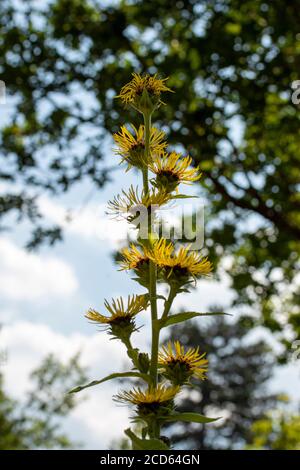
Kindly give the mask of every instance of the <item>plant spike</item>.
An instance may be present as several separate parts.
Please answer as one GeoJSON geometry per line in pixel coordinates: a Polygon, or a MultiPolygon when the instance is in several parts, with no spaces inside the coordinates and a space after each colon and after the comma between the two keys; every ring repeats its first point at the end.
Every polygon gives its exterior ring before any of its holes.
{"type": "Polygon", "coordinates": [[[152,126],[152,116],[156,109],[163,104],[161,97],[162,92],[172,92],[165,84],[167,79],[160,79],[157,74],[153,76],[134,73],[131,81],[122,88],[118,96],[126,106],[130,106],[143,115],[143,121],[138,128],[132,126],[134,135],[124,126],[114,136],[116,146],[115,153],[128,165],[127,170],[134,167],[141,172],[143,188],[141,192],[132,187],[109,202],[109,210],[115,214],[128,214],[127,219],[129,223],[133,223],[138,232],[137,242],[122,250],[121,270],[131,270],[137,276],[133,279],[147,289],[145,294],[128,296],[127,302],[121,297],[110,302],[106,300],[104,304],[110,316],[105,316],[91,308],[85,316],[92,322],[105,327],[106,331],[124,344],[132,364],[132,371],[113,373],[101,380],[95,380],[70,392],[74,393],[115,378],[130,377],[142,380],[143,387],[135,387],[128,391],[122,391],[114,396],[114,400],[134,406],[133,421],[142,423],[142,434],[139,438],[130,428],[124,431],[131,440],[133,449],[169,449],[169,444],[161,436],[161,427],[165,422],[184,421],[199,423],[211,422],[215,420],[195,413],[177,413],[175,409],[175,400],[182,387],[191,387],[190,378],[204,379],[208,363],[204,352],[199,353],[199,346],[185,350],[178,340],[160,348],[159,341],[161,328],[206,314],[194,312],[179,313],[170,316],[173,301],[178,294],[188,292],[187,287],[201,276],[209,275],[212,268],[211,263],[199,253],[190,250],[190,246],[182,246],[177,250],[173,242],[159,237],[155,231],[153,214],[157,208],[166,204],[172,199],[190,197],[178,193],[178,186],[182,183],[192,184],[201,177],[200,169],[191,167],[192,159],[173,152],[168,152],[165,134],[152,126]],[[151,314],[151,354],[140,351],[132,346],[131,335],[138,330],[136,323],[141,312],[150,306],[151,314]],[[169,288],[169,294],[167,298],[157,294],[157,282],[166,284],[169,288]],[[159,316],[157,300],[164,299],[164,307],[159,316]],[[143,222],[147,224],[146,237],[141,235],[141,226],[143,222]],[[144,215],[142,219],[136,215],[143,206],[144,215]],[[153,175],[150,179],[149,172],[153,175]]]}

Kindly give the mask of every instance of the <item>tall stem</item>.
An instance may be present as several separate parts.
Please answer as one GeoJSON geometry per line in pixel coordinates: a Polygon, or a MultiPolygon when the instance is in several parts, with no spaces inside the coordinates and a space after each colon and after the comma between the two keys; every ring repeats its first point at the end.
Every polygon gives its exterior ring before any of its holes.
{"type": "MultiPolygon", "coordinates": [[[[156,292],[157,272],[156,264],[150,261],[149,272],[149,292],[151,311],[152,335],[151,355],[150,370],[153,386],[156,387],[157,383],[158,356],[159,342],[159,328],[157,320],[157,296],[156,292]]],[[[145,138],[145,157],[147,162],[150,158],[150,143],[151,121],[151,113],[144,113],[145,138]]],[[[149,193],[148,174],[147,167],[143,172],[144,193],[149,193]]],[[[148,232],[149,239],[151,239],[153,230],[152,223],[152,218],[150,213],[148,232]]]]}
{"type": "MultiPolygon", "coordinates": [[[[150,140],[151,118],[151,114],[143,114],[144,120],[145,133],[144,135],[145,155],[145,159],[146,163],[149,160],[150,156],[150,140]]],[[[143,175],[143,188],[146,195],[149,191],[148,174],[148,169],[146,165],[142,171],[143,175]]],[[[152,226],[148,227],[148,232],[152,231],[152,226]]]]}
{"type": "Polygon", "coordinates": [[[147,168],[145,168],[142,170],[143,178],[143,188],[146,195],[149,191],[148,176],[148,172],[147,168]]]}
{"type": "Polygon", "coordinates": [[[151,310],[152,330],[152,342],[151,353],[150,374],[152,378],[153,386],[156,387],[157,383],[158,356],[159,342],[159,335],[160,331],[159,326],[157,320],[157,309],[156,284],[157,280],[156,265],[151,260],[149,269],[150,275],[150,282],[149,289],[151,310]]]}

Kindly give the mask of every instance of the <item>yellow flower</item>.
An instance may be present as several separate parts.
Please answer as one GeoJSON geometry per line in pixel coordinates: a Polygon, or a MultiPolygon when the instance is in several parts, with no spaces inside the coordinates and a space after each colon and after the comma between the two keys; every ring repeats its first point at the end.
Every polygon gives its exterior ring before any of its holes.
{"type": "Polygon", "coordinates": [[[175,341],[173,345],[170,341],[167,346],[163,346],[159,353],[158,362],[159,366],[163,368],[163,375],[175,385],[181,385],[185,383],[193,376],[199,379],[205,380],[205,372],[207,372],[207,366],[208,362],[205,358],[205,353],[199,355],[199,348],[190,348],[185,351],[184,345],[181,345],[179,341],[175,341]]]}
{"type": "Polygon", "coordinates": [[[129,391],[123,391],[115,396],[115,400],[119,402],[130,403],[139,407],[146,407],[153,408],[153,405],[164,405],[169,403],[174,400],[175,396],[179,392],[180,388],[179,386],[173,387],[168,387],[160,384],[155,388],[149,388],[145,390],[142,390],[138,387],[133,389],[129,391]]]}
{"type": "Polygon", "coordinates": [[[123,189],[122,191],[122,195],[118,195],[112,200],[108,202],[108,207],[110,214],[115,214],[117,217],[121,214],[127,214],[126,217],[129,222],[134,222],[139,215],[141,220],[143,217],[148,217],[149,211],[150,209],[154,210],[158,207],[168,202],[172,197],[164,190],[158,190],[152,189],[147,194],[143,191],[139,196],[138,192],[138,188],[134,189],[132,185],[126,193],[123,189]]]}
{"type": "Polygon", "coordinates": [[[199,171],[199,167],[194,168],[190,167],[192,162],[192,158],[188,156],[183,158],[177,152],[165,153],[162,154],[154,155],[151,162],[148,164],[149,168],[156,176],[155,185],[159,188],[166,188],[170,191],[176,190],[177,185],[181,183],[189,184],[200,179],[201,175],[199,171]]]}
{"type": "Polygon", "coordinates": [[[130,104],[140,112],[151,112],[163,102],[160,99],[161,93],[167,91],[172,92],[165,84],[167,78],[163,79],[158,78],[157,74],[150,76],[149,74],[141,75],[133,72],[131,81],[122,87],[120,94],[118,96],[122,101],[126,105],[130,104]]]}
{"type": "Polygon", "coordinates": [[[182,247],[176,252],[173,243],[162,238],[156,242],[149,254],[150,259],[160,267],[166,268],[167,279],[177,281],[182,284],[188,282],[188,279],[191,275],[195,280],[198,276],[205,275],[209,275],[212,269],[212,265],[208,259],[201,256],[201,254],[194,251],[190,250],[190,246],[182,247]]]}
{"type": "MultiPolygon", "coordinates": [[[[130,247],[123,248],[120,253],[122,257],[121,262],[119,260],[120,270],[133,270],[136,277],[133,279],[135,280],[144,287],[148,288],[150,279],[149,274],[149,267],[151,251],[150,247],[141,244],[139,248],[135,244],[131,244],[130,247]]],[[[163,280],[161,276],[160,270],[158,267],[157,272],[157,281],[160,282],[163,280]]]]}
{"type": "Polygon", "coordinates": [[[148,267],[149,259],[149,254],[147,249],[141,247],[141,252],[136,245],[132,244],[128,247],[124,248],[121,252],[123,258],[119,265],[121,266],[120,270],[137,270],[146,264],[148,267]]]}
{"type": "MultiPolygon", "coordinates": [[[[138,129],[133,125],[132,126],[134,133],[131,133],[125,126],[121,126],[121,130],[113,135],[115,141],[118,147],[115,152],[122,157],[121,163],[125,161],[128,163],[128,170],[133,166],[143,169],[146,163],[145,160],[144,126],[140,125],[138,129]]],[[[150,129],[150,155],[161,155],[168,144],[164,141],[165,133],[153,127],[150,129]]]]}
{"type": "Polygon", "coordinates": [[[103,325],[111,326],[124,325],[132,320],[134,316],[142,311],[147,309],[149,301],[145,295],[129,295],[127,301],[127,305],[125,305],[122,296],[115,300],[113,299],[110,304],[106,299],[104,303],[106,309],[110,314],[110,316],[105,316],[93,309],[89,309],[85,316],[93,322],[103,325]]]}

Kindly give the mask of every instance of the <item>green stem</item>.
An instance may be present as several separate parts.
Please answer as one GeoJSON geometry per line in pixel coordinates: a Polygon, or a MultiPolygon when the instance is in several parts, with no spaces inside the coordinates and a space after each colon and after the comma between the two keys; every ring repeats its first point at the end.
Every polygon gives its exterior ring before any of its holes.
{"type": "MultiPolygon", "coordinates": [[[[144,120],[145,132],[144,136],[145,152],[145,161],[147,162],[150,158],[150,140],[151,118],[151,114],[144,114],[144,120]]],[[[148,168],[146,165],[142,171],[143,175],[143,188],[146,195],[149,191],[148,172],[148,168]]],[[[152,227],[150,227],[150,232],[151,234],[152,227]]]]}
{"type": "Polygon", "coordinates": [[[139,369],[138,361],[138,357],[137,356],[136,351],[132,346],[131,342],[129,338],[123,338],[122,340],[126,348],[128,357],[130,358],[135,368],[139,369]]]}
{"type": "Polygon", "coordinates": [[[173,301],[177,294],[177,289],[172,286],[171,285],[168,298],[165,303],[164,307],[164,311],[161,318],[162,320],[166,319],[170,311],[173,301]]]}
{"type": "MultiPolygon", "coordinates": [[[[157,319],[157,296],[156,292],[157,276],[156,264],[150,261],[149,272],[149,291],[151,311],[152,329],[151,363],[150,364],[150,373],[152,380],[153,386],[156,387],[157,383],[158,356],[159,340],[159,329],[157,319]]],[[[145,158],[148,162],[150,158],[150,143],[151,121],[151,113],[144,113],[145,138],[145,158]]],[[[144,193],[149,193],[148,174],[147,167],[143,172],[144,193]]],[[[151,213],[150,215],[150,221],[148,229],[148,235],[151,239],[153,228],[151,222],[151,213]]]]}
{"type": "Polygon", "coordinates": [[[149,436],[151,438],[159,438],[160,434],[160,425],[158,421],[153,419],[148,425],[149,432],[148,430],[149,436]]]}
{"type": "Polygon", "coordinates": [[[148,172],[147,167],[142,170],[143,178],[143,188],[146,195],[149,191],[148,176],[148,172]]]}
{"type": "Polygon", "coordinates": [[[150,275],[150,280],[149,289],[151,310],[152,330],[152,340],[151,355],[150,370],[150,374],[152,378],[153,386],[156,387],[157,383],[157,378],[158,360],[159,338],[160,329],[157,320],[157,313],[156,282],[157,278],[156,269],[156,265],[151,260],[149,269],[150,275]]]}
{"type": "MultiPolygon", "coordinates": [[[[158,377],[158,361],[159,339],[160,329],[158,321],[157,304],[157,295],[156,291],[157,277],[157,269],[156,264],[150,261],[149,266],[149,292],[151,312],[151,328],[152,332],[151,347],[151,355],[150,368],[149,372],[153,387],[157,387],[158,377]]],[[[151,113],[144,113],[145,138],[145,157],[146,161],[149,161],[151,157],[150,152],[151,113]]],[[[149,430],[149,434],[153,437],[159,438],[160,434],[160,426],[158,422],[154,422],[149,430]]],[[[149,191],[148,172],[147,166],[143,171],[143,179],[144,191],[147,195],[149,191]]],[[[149,240],[151,240],[153,231],[151,212],[148,223],[148,234],[149,240]]]]}

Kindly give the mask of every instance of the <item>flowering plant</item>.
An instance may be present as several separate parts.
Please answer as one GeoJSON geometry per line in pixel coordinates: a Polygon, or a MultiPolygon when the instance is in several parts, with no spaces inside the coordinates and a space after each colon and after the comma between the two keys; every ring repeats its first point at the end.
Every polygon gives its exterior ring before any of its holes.
{"type": "Polygon", "coordinates": [[[191,166],[193,160],[188,156],[184,157],[174,151],[168,152],[165,134],[151,125],[152,117],[156,109],[163,104],[161,97],[162,92],[172,92],[165,84],[166,80],[156,76],[133,74],[132,80],[122,88],[118,96],[126,106],[131,106],[143,116],[143,123],[137,128],[133,125],[131,130],[124,126],[114,136],[117,147],[116,152],[128,166],[127,170],[133,167],[137,168],[142,174],[143,187],[140,191],[132,186],[109,202],[110,213],[123,214],[138,231],[137,241],[121,251],[120,269],[134,272],[134,279],[146,289],[145,294],[128,296],[127,302],[121,297],[104,304],[109,315],[104,315],[92,309],[87,312],[86,317],[91,321],[105,328],[108,334],[122,342],[132,363],[132,369],[126,372],[114,373],[104,378],[74,389],[70,392],[76,392],[115,378],[131,377],[139,379],[143,385],[119,393],[113,398],[118,402],[129,404],[134,407],[133,422],[140,424],[141,435],[137,435],[131,428],[124,431],[131,441],[133,449],[144,449],[165,450],[170,448],[170,443],[167,438],[161,435],[162,426],[168,422],[181,421],[205,423],[215,420],[196,413],[187,412],[182,413],[176,412],[175,399],[183,387],[189,387],[193,377],[204,381],[208,362],[204,353],[199,351],[199,347],[186,349],[178,340],[159,347],[160,332],[163,328],[206,314],[197,312],[183,312],[171,315],[170,311],[175,297],[179,294],[188,292],[188,286],[200,277],[209,275],[212,268],[210,261],[199,253],[183,245],[177,250],[173,241],[158,236],[155,229],[155,211],[173,199],[187,196],[178,193],[179,184],[191,184],[201,177],[199,169],[191,166]],[[151,311],[151,354],[142,352],[132,346],[131,335],[138,330],[136,323],[137,316],[149,307],[151,311]],[[157,283],[165,283],[168,288],[168,297],[157,295],[157,283]],[[158,299],[163,299],[164,304],[162,314],[158,312],[158,299]]]}

